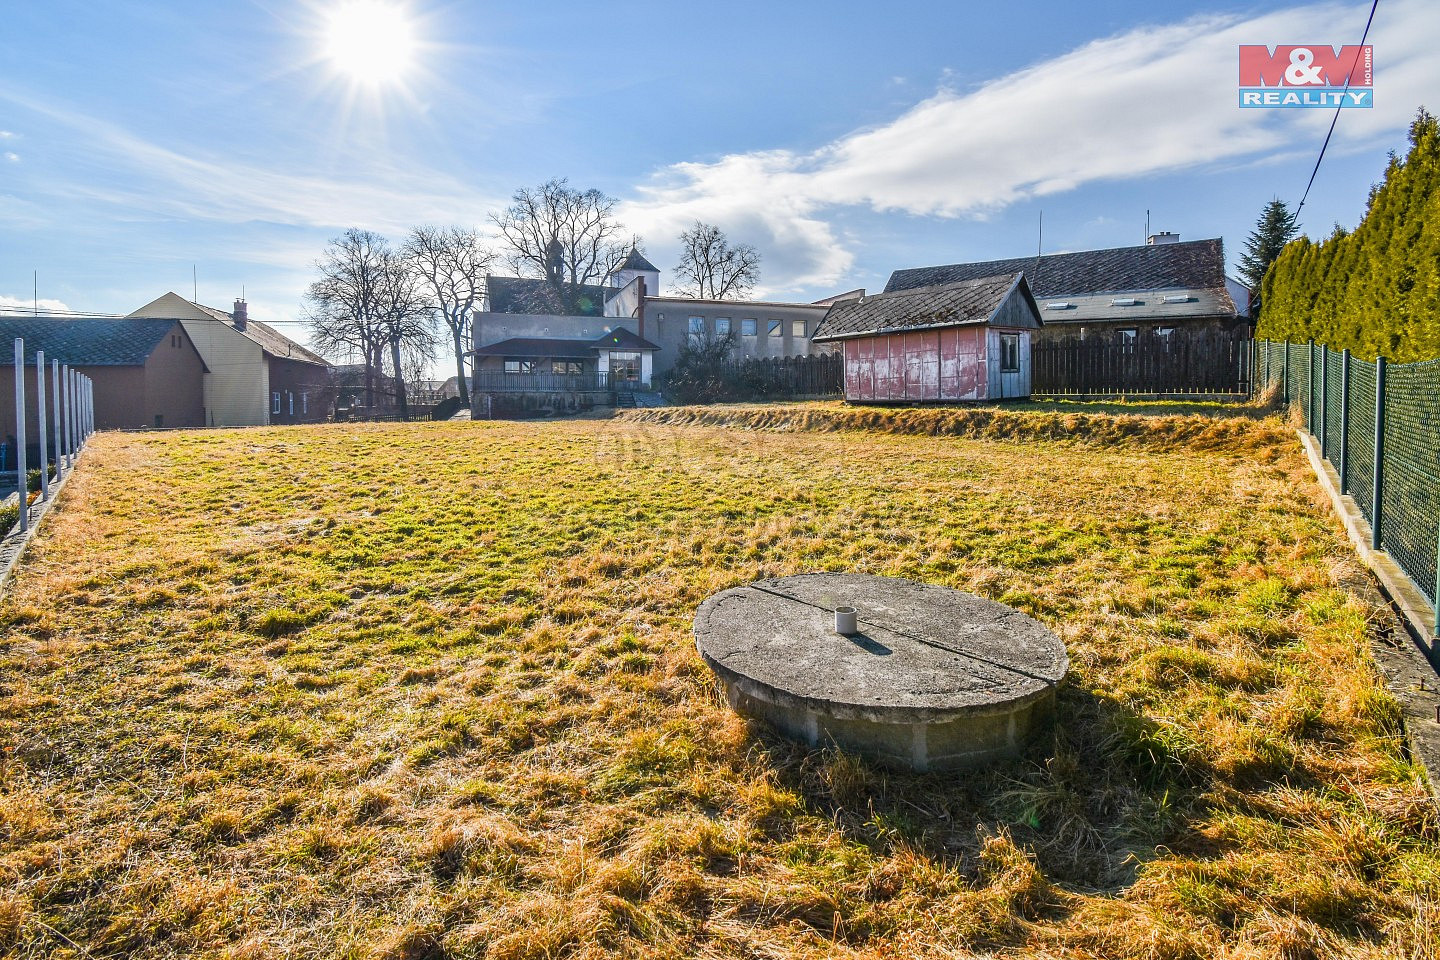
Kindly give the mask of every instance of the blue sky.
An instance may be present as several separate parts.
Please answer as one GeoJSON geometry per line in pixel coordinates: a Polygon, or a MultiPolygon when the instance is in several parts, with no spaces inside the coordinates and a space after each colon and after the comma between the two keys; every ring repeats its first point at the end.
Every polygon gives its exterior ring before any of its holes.
{"type": "MultiPolygon", "coordinates": [[[[123,313],[171,289],[188,296],[195,264],[201,301],[224,307],[245,288],[253,317],[285,323],[301,315],[303,292],[327,240],[352,225],[399,237],[414,223],[481,224],[518,187],[561,176],[620,198],[622,218],[664,271],[672,265],[677,233],[697,217],[760,249],[764,296],[811,299],[859,286],[877,289],[895,267],[1023,255],[1035,249],[1042,209],[1046,252],[1141,243],[1146,222],[1189,238],[1224,236],[1232,262],[1266,200],[1299,198],[1330,117],[1326,111],[1241,111],[1236,105],[1237,43],[1357,43],[1369,6],[1353,4],[1023,3],[752,3],[401,2],[416,38],[414,63],[392,83],[358,83],[324,55],[331,16],[349,0],[184,3],[56,0],[9,5],[0,70],[0,302],[30,302],[32,268],[43,299],[73,308],[123,313]]],[[[1440,5],[1430,0],[1386,0],[1374,25],[1376,109],[1346,111],[1302,218],[1312,235],[1355,221],[1418,105],[1440,111],[1440,5]]]]}

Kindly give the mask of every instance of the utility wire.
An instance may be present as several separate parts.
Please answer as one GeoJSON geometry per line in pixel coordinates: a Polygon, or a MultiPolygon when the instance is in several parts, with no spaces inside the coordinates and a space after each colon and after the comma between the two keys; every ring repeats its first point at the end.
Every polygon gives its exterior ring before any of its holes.
{"type": "Polygon", "coordinates": [[[1314,183],[1327,148],[1337,124],[1340,113],[1343,107],[1344,97],[1349,90],[1353,76],[1363,49],[1378,6],[1378,0],[1373,0],[1371,10],[1355,57],[1350,70],[1347,74],[1344,90],[1338,103],[1329,128],[1308,183],[1301,200],[1294,212],[1292,220],[1298,222],[1300,212],[1314,183]]]}

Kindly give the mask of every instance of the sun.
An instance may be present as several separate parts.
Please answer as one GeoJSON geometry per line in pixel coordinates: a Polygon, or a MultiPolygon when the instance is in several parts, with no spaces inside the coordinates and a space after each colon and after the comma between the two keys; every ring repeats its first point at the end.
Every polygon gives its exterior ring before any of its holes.
{"type": "Polygon", "coordinates": [[[355,82],[376,87],[400,81],[411,66],[416,46],[414,25],[403,5],[385,0],[343,0],[327,15],[324,33],[324,55],[336,70],[355,82]]]}

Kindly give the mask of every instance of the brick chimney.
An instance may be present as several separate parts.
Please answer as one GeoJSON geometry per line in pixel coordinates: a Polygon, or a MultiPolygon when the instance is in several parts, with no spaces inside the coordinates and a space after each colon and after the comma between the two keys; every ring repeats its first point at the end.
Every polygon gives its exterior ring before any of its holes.
{"type": "Polygon", "coordinates": [[[233,324],[235,328],[240,331],[246,330],[248,321],[248,315],[247,304],[244,299],[236,299],[234,303],[233,315],[233,324]]]}

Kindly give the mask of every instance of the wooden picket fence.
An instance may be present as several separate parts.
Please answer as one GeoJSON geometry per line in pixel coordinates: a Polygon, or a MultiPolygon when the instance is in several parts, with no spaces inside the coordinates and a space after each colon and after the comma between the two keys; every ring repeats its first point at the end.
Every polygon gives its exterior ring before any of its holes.
{"type": "Polygon", "coordinates": [[[1253,341],[1216,334],[1173,338],[1145,337],[1126,343],[1098,339],[1043,342],[1032,345],[1032,394],[1043,396],[1182,395],[1249,395],[1253,383],[1253,341]]]}

